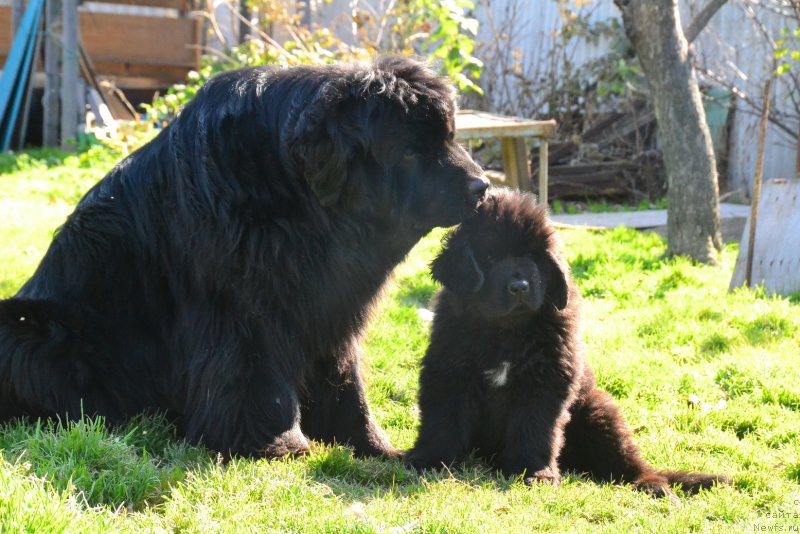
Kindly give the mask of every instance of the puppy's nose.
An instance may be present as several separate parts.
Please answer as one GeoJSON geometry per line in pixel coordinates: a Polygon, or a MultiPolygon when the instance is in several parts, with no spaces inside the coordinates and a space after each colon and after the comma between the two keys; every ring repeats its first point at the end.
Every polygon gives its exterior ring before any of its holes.
{"type": "Polygon", "coordinates": [[[488,180],[483,176],[479,178],[473,178],[469,180],[468,187],[468,192],[471,197],[477,202],[483,199],[484,195],[486,191],[489,186],[488,180]]]}
{"type": "Polygon", "coordinates": [[[508,290],[511,294],[516,295],[525,293],[529,291],[529,282],[525,280],[513,280],[508,286],[508,290]]]}

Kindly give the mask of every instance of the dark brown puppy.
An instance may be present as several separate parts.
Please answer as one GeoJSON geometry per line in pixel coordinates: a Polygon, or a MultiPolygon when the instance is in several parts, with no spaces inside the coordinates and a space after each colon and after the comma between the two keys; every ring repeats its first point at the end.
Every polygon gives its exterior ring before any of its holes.
{"type": "Polygon", "coordinates": [[[497,190],[479,208],[477,213],[448,236],[444,249],[432,264],[433,277],[445,285],[435,300],[435,314],[430,345],[421,365],[420,398],[421,424],[418,439],[406,458],[416,467],[425,468],[460,462],[472,449],[505,474],[525,474],[529,477],[558,483],[561,470],[571,470],[603,480],[623,481],[659,495],[671,494],[670,485],[677,484],[690,493],[728,479],[710,474],[658,471],[644,461],[627,425],[611,396],[597,388],[594,374],[586,362],[578,334],[579,295],[546,212],[532,196],[497,190]]]}

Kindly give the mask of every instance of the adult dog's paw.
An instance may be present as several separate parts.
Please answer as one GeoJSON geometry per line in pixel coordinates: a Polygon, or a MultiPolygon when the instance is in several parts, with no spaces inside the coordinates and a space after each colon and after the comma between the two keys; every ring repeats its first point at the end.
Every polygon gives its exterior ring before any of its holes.
{"type": "Polygon", "coordinates": [[[293,428],[276,437],[272,442],[265,447],[264,452],[266,456],[273,458],[278,458],[290,455],[306,455],[310,450],[310,442],[302,432],[297,428],[293,428]]]}
{"type": "Polygon", "coordinates": [[[531,476],[525,478],[524,483],[529,486],[537,482],[542,482],[551,484],[555,487],[559,487],[561,480],[560,472],[549,467],[537,471],[531,476]]]}

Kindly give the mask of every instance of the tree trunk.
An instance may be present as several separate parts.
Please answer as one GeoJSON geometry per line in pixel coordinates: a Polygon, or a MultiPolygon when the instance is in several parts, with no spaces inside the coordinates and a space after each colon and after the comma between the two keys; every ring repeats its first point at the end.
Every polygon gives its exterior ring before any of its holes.
{"type": "Polygon", "coordinates": [[[671,254],[689,256],[698,261],[715,264],[718,251],[722,245],[719,220],[718,179],[711,137],[705,120],[701,96],[689,53],[688,45],[681,28],[677,0],[614,0],[621,12],[626,33],[633,45],[649,85],[659,130],[659,136],[668,177],[668,246],[671,254]]]}

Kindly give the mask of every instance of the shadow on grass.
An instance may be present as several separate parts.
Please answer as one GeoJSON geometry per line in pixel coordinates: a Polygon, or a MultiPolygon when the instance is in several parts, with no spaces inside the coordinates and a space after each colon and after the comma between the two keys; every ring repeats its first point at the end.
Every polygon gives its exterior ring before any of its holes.
{"type": "MultiPolygon", "coordinates": [[[[504,493],[523,488],[532,491],[551,491],[556,488],[546,482],[525,483],[525,474],[507,477],[494,471],[473,454],[461,465],[447,468],[427,469],[419,473],[395,459],[356,458],[348,449],[336,447],[309,461],[307,476],[317,483],[329,488],[331,497],[341,500],[348,505],[371,499],[381,499],[388,495],[405,498],[430,493],[442,493],[436,488],[440,485],[455,485],[467,488],[489,490],[500,493],[504,493]]],[[[611,486],[633,490],[633,486],[601,478],[595,479],[590,476],[566,470],[562,475],[562,486],[586,484],[599,487],[611,486]]],[[[679,496],[684,493],[678,490],[679,496]]]]}
{"type": "Polygon", "coordinates": [[[427,277],[416,277],[414,278],[405,278],[398,281],[398,287],[397,298],[400,303],[408,306],[412,306],[420,308],[427,308],[430,304],[431,299],[440,286],[427,277]]]}
{"type": "Polygon", "coordinates": [[[751,345],[755,346],[759,346],[767,344],[775,340],[792,335],[797,329],[793,322],[784,316],[774,312],[769,312],[742,325],[742,333],[751,345]]]}
{"type": "Polygon", "coordinates": [[[380,498],[390,494],[406,497],[429,492],[430,486],[442,483],[454,483],[467,486],[482,487],[490,486],[499,491],[506,491],[522,483],[522,477],[507,478],[496,474],[483,463],[473,457],[469,458],[460,466],[449,468],[428,469],[418,472],[400,459],[372,458],[363,458],[354,456],[351,450],[340,446],[334,446],[314,455],[307,460],[308,476],[313,480],[330,488],[333,495],[350,503],[361,501],[366,498],[380,498]]]}
{"type": "MultiPolygon", "coordinates": [[[[492,469],[473,453],[461,465],[428,469],[419,472],[397,459],[355,457],[349,449],[335,446],[308,460],[308,476],[317,483],[327,486],[335,497],[343,500],[349,504],[362,501],[366,498],[381,498],[389,494],[404,497],[408,497],[433,491],[433,487],[443,483],[475,488],[489,488],[494,491],[505,492],[525,486],[524,475],[506,477],[492,469]]],[[[563,481],[605,485],[614,483],[604,480],[596,480],[571,472],[564,472],[563,481]]],[[[534,482],[530,487],[551,486],[545,482],[534,482]]]]}

